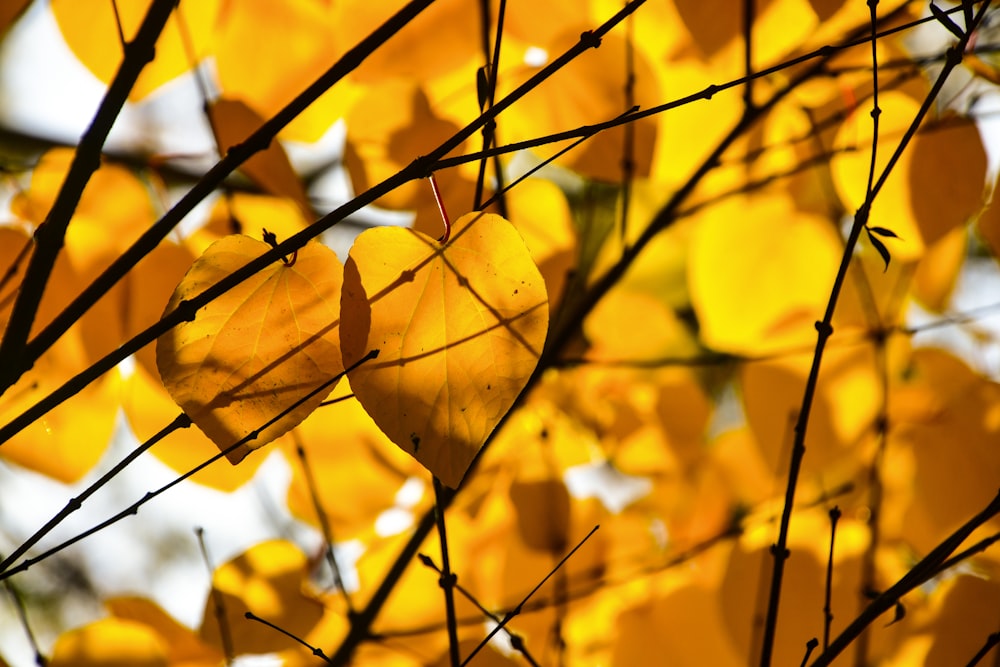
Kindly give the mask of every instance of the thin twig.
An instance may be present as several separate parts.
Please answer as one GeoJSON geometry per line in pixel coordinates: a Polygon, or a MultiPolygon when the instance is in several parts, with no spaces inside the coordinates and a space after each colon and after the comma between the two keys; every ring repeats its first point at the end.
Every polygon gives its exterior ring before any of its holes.
{"type": "Polygon", "coordinates": [[[142,454],[172,432],[191,426],[191,421],[185,414],[181,413],[165,427],[137,447],[103,475],[77,496],[69,500],[63,509],[22,543],[10,554],[0,562],[0,579],[8,568],[29,550],[33,546],[62,522],[71,514],[81,508],[84,501],[109,482],[142,454]]]}
{"type": "Polygon", "coordinates": [[[436,476],[432,479],[435,495],[435,514],[442,561],[442,569],[439,583],[444,592],[446,613],[446,622],[449,641],[449,657],[451,667],[461,667],[454,596],[455,576],[451,569],[446,529],[445,512],[448,503],[446,499],[446,492],[440,480],[436,476]]]}
{"type": "MultiPolygon", "coordinates": [[[[156,490],[147,493],[140,499],[110,518],[32,558],[25,559],[14,567],[9,567],[13,560],[10,556],[5,560],[0,571],[0,580],[4,580],[27,569],[36,564],[131,515],[135,515],[142,506],[177,485],[257,438],[267,428],[321,392],[329,391],[350,368],[342,373],[327,381],[305,394],[259,427],[223,450],[156,490]]],[[[378,356],[378,350],[373,350],[351,367],[352,369],[378,356]]],[[[53,527],[63,519],[62,513],[47,524],[53,527]]],[[[22,544],[16,552],[23,554],[27,548],[22,544]]],[[[182,413],[175,421],[187,418],[182,413]]],[[[130,456],[137,456],[138,452],[133,452],[130,456]]],[[[74,501],[70,502],[76,510],[74,501]]],[[[65,515],[71,511],[64,510],[65,515]]]]}
{"type": "Polygon", "coordinates": [[[979,527],[1000,513],[1000,493],[983,509],[943,541],[913,567],[890,588],[875,598],[860,615],[831,642],[829,647],[812,663],[812,667],[826,667],[857,638],[860,633],[885,612],[894,607],[904,595],[926,582],[938,573],[940,565],[979,527]]]}
{"type": "Polygon", "coordinates": [[[210,593],[212,601],[214,614],[219,630],[227,666],[231,665],[235,656],[232,640],[232,636],[226,613],[225,600],[220,590],[215,586],[214,579],[215,568],[209,554],[204,535],[203,527],[196,527],[195,532],[201,554],[208,573],[210,585],[210,593]]]}
{"type": "Polygon", "coordinates": [[[462,667],[470,663],[474,656],[491,641],[493,637],[503,629],[511,620],[522,612],[524,606],[548,580],[561,570],[562,566],[582,547],[599,528],[599,525],[595,525],[586,536],[563,557],[554,567],[516,606],[505,614],[498,625],[496,625],[462,663],[462,667]]]}
{"type": "MultiPolygon", "coordinates": [[[[530,653],[522,638],[505,626],[503,629],[513,649],[519,652],[532,667],[539,667],[537,662],[530,653]]],[[[456,578],[453,587],[484,615],[496,624],[500,624],[502,619],[482,605],[471,592],[464,588],[456,578]]],[[[435,570],[439,575],[443,575],[443,570],[436,565],[431,557],[419,553],[418,558],[422,564],[435,570]]]]}
{"type": "MultiPolygon", "coordinates": [[[[861,231],[866,228],[873,202],[939,94],[952,70],[961,63],[967,37],[949,51],[944,67],[876,182],[869,189],[868,195],[855,215],[853,224],[845,245],[844,253],[834,282],[823,319],[816,323],[817,341],[813,360],[807,380],[796,426],[783,511],[777,541],[772,548],[774,562],[760,663],[761,667],[770,667],[777,625],[777,618],[785,563],[789,555],[787,541],[798,478],[805,452],[805,438],[825,347],[833,332],[832,319],[861,231]]],[[[988,5],[987,1],[980,9],[979,21],[988,5]]]]}
{"type": "Polygon", "coordinates": [[[831,529],[830,530],[830,543],[826,573],[823,615],[824,622],[823,641],[823,647],[825,651],[828,647],[831,628],[834,616],[832,610],[832,590],[834,555],[836,532],[837,525],[841,515],[839,507],[835,506],[829,512],[831,529]]]}
{"type": "Polygon", "coordinates": [[[27,610],[21,595],[8,580],[2,583],[16,610],[20,624],[34,655],[35,664],[42,667],[48,663],[42,653],[28,618],[27,610]]]}
{"type": "Polygon", "coordinates": [[[353,614],[354,610],[351,598],[347,591],[341,571],[335,555],[333,533],[329,523],[329,518],[321,502],[314,477],[307,456],[304,446],[296,430],[292,430],[292,434],[296,447],[296,452],[302,467],[303,473],[311,500],[324,540],[324,554],[333,574],[335,586],[342,595],[349,614],[353,614]]]}
{"type": "Polygon", "coordinates": [[[87,183],[100,166],[103,145],[141,72],[153,59],[156,42],[177,0],[155,0],[150,7],[134,39],[125,45],[123,59],[90,125],[83,135],[63,183],[44,221],[35,231],[35,249],[30,260],[0,345],[0,395],[10,388],[34,360],[26,350],[28,338],[57,257],[64,244],[67,230],[87,183]]]}
{"type": "Polygon", "coordinates": [[[1000,631],[989,634],[986,641],[969,662],[967,667],[976,667],[982,659],[986,657],[991,650],[1000,643],[1000,631]]]}
{"type": "Polygon", "coordinates": [[[244,615],[246,619],[260,623],[288,637],[311,651],[313,655],[319,658],[328,664],[332,663],[331,659],[323,652],[321,648],[315,647],[296,635],[291,633],[271,622],[258,616],[248,610],[244,615]]]}

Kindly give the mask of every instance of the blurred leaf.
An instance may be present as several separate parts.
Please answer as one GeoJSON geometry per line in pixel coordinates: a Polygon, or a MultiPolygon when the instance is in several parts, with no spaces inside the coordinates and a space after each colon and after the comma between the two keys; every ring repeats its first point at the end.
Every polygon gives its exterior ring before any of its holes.
{"type": "Polygon", "coordinates": [[[444,245],[413,230],[385,227],[366,231],[356,240],[346,265],[342,307],[341,341],[345,365],[350,368],[373,350],[379,350],[379,357],[352,370],[348,376],[359,400],[386,435],[448,485],[456,488],[483,442],[509,408],[533,371],[547,334],[548,308],[544,282],[520,236],[510,223],[496,215],[471,213],[455,221],[449,241],[444,245]]]}
{"type": "MultiPolygon", "coordinates": [[[[51,10],[67,44],[79,60],[103,83],[108,84],[115,75],[123,56],[114,8],[117,8],[126,40],[130,40],[135,36],[152,0],[116,0],[114,5],[110,2],[91,3],[74,0],[52,0],[51,10]]],[[[207,54],[213,35],[217,13],[222,0],[203,0],[174,10],[183,14],[188,39],[182,34],[176,14],[170,17],[156,45],[155,60],[145,67],[129,96],[132,101],[142,100],[162,85],[188,71],[196,61],[207,54]],[[194,45],[193,53],[186,53],[186,43],[194,45]]]]}
{"type": "Polygon", "coordinates": [[[52,655],[47,664],[51,667],[168,667],[168,647],[163,638],[147,625],[133,621],[110,618],[106,618],[60,635],[53,649],[52,655]]]}
{"type": "Polygon", "coordinates": [[[815,337],[814,322],[821,319],[841,255],[841,243],[829,223],[815,216],[797,211],[791,202],[773,198],[755,197],[747,200],[731,199],[709,208],[698,221],[691,240],[688,273],[692,302],[699,321],[702,339],[706,345],[716,350],[753,356],[788,350],[811,343],[815,337]]]}
{"type": "Polygon", "coordinates": [[[104,602],[115,618],[144,624],[156,632],[165,643],[170,665],[187,667],[215,667],[224,657],[220,651],[206,645],[191,629],[184,626],[170,616],[152,601],[138,597],[114,597],[104,602]]]}
{"type": "MultiPolygon", "coordinates": [[[[332,9],[325,0],[222,0],[217,21],[210,26],[213,31],[213,59],[223,97],[229,100],[238,100],[263,118],[270,117],[290,102],[334,63],[342,50],[355,44],[364,34],[359,32],[350,36],[347,44],[332,35],[336,27],[332,9]],[[288,36],[277,40],[275,35],[288,36]]],[[[321,97],[281,132],[283,138],[310,143],[319,140],[337,120],[343,117],[356,92],[348,81],[342,81],[321,97]]]]}
{"type": "MultiPolygon", "coordinates": [[[[357,538],[367,539],[377,530],[376,521],[385,512],[392,509],[407,479],[420,473],[421,469],[417,463],[398,448],[382,433],[358,401],[348,399],[318,409],[296,428],[293,436],[305,449],[311,474],[316,483],[319,502],[324,509],[336,538],[341,541],[357,538]]],[[[288,506],[294,515],[317,525],[316,511],[301,464],[295,461],[292,465],[292,480],[288,492],[288,506]]],[[[336,395],[350,395],[345,381],[336,390],[336,395]]]]}
{"type": "MultiPolygon", "coordinates": [[[[407,79],[390,79],[367,87],[347,116],[349,150],[344,157],[356,192],[362,192],[394,174],[418,157],[431,151],[461,129],[456,124],[439,116],[436,109],[432,107],[422,86],[418,82],[407,79]]],[[[434,204],[427,183],[417,181],[405,184],[377,200],[380,206],[396,209],[416,209],[421,202],[434,204]]],[[[460,176],[458,170],[447,170],[436,174],[440,187],[446,194],[460,176]]]]}
{"type": "MultiPolygon", "coordinates": [[[[157,366],[169,394],[222,451],[260,428],[259,436],[226,455],[233,464],[298,424],[323,401],[333,384],[292,409],[292,405],[342,373],[337,334],[341,277],[339,261],[331,250],[316,242],[303,246],[289,263],[276,262],[205,306],[192,322],[182,323],[157,340],[157,366]]],[[[165,312],[172,312],[185,300],[194,297],[270,249],[265,243],[239,234],[218,240],[194,263],[172,296],[165,312]]]]}
{"type": "Polygon", "coordinates": [[[516,512],[518,529],[526,545],[532,549],[547,551],[556,556],[561,556],[568,549],[566,531],[569,526],[570,498],[565,484],[558,480],[549,479],[543,480],[514,482],[509,490],[516,512]]]}
{"type": "MultiPolygon", "coordinates": [[[[308,579],[308,561],[299,548],[285,540],[270,540],[257,545],[215,569],[212,579],[213,586],[221,595],[225,613],[225,619],[235,653],[270,653],[297,646],[297,642],[285,635],[244,617],[248,611],[276,625],[286,632],[299,637],[305,637],[323,616],[323,605],[302,591],[308,579]]],[[[215,611],[215,600],[209,594],[199,633],[202,640],[211,646],[222,647],[218,618],[215,611]]]]}
{"type": "MultiPolygon", "coordinates": [[[[254,155],[240,166],[240,170],[266,193],[290,199],[299,205],[304,215],[311,218],[311,205],[301,180],[292,167],[284,150],[277,141],[273,141],[265,150],[254,155]]],[[[243,141],[261,126],[266,120],[239,99],[219,98],[208,105],[207,110],[220,152],[224,154],[235,145],[243,141]]]]}
{"type": "Polygon", "coordinates": [[[958,358],[945,351],[932,349],[916,349],[904,383],[895,390],[892,404],[899,413],[892,417],[894,446],[906,448],[915,464],[905,522],[901,527],[904,535],[918,551],[926,552],[935,546],[941,535],[953,530],[996,493],[996,481],[1000,476],[1000,452],[995,445],[1000,431],[1000,386],[977,374],[958,358]]]}

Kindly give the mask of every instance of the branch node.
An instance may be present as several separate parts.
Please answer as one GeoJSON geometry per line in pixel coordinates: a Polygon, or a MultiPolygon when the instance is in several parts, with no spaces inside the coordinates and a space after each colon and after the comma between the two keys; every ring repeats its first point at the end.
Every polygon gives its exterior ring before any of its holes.
{"type": "Polygon", "coordinates": [[[593,31],[588,30],[581,33],[580,38],[580,43],[586,48],[597,48],[601,45],[602,41],[600,37],[596,35],[593,31]]]}

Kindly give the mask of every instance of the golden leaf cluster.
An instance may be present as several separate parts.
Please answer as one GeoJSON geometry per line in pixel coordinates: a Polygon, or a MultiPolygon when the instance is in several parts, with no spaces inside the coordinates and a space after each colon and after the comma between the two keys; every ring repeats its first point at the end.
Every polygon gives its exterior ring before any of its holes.
{"type": "MultiPolygon", "coordinates": [[[[978,14],[987,3],[937,3],[933,11],[899,0],[660,1],[420,2],[353,0],[184,1],[170,11],[152,59],[128,91],[120,136],[159,136],[103,151],[73,210],[47,279],[39,286],[28,277],[84,148],[16,123],[1,104],[4,213],[0,233],[0,458],[6,475],[40,475],[68,485],[100,475],[116,431],[150,445],[148,454],[191,482],[226,493],[246,487],[270,450],[291,472],[279,503],[326,545],[317,551],[285,531],[211,566],[199,622],[181,623],[145,593],[102,595],[103,617],[57,629],[40,649],[53,665],[219,665],[243,655],[273,654],[281,665],[453,666],[453,651],[482,665],[801,664],[819,660],[868,608],[917,578],[852,640],[845,660],[871,665],[968,664],[996,643],[1000,523],[988,511],[1000,485],[1000,394],[994,314],[1000,275],[1000,209],[992,203],[997,169],[987,102],[997,97],[994,14],[978,14]],[[195,155],[161,111],[176,99],[198,108],[206,154],[195,155]],[[6,340],[32,293],[38,300],[24,346],[6,340]],[[339,75],[287,119],[282,114],[331,71],[339,75]],[[157,227],[186,196],[198,199],[168,230],[157,227]],[[74,304],[109,273],[114,280],[82,311],[74,304]],[[190,165],[217,163],[237,170],[203,187],[216,174],[190,165]],[[769,595],[780,569],[780,603],[768,620],[769,595]],[[967,526],[970,532],[938,560],[942,543],[967,526]],[[446,549],[434,531],[439,515],[447,519],[446,549]],[[388,25],[385,43],[366,43],[388,25]],[[162,230],[138,257],[129,253],[162,230]]],[[[111,89],[155,0],[16,2],[0,11],[0,46],[14,43],[32,21],[56,30],[77,75],[111,89]]],[[[6,527],[13,505],[1,507],[0,577],[13,582],[31,616],[46,603],[17,583],[48,562],[49,526],[34,539],[6,527]]],[[[66,493],[70,511],[88,498],[66,493]]]]}

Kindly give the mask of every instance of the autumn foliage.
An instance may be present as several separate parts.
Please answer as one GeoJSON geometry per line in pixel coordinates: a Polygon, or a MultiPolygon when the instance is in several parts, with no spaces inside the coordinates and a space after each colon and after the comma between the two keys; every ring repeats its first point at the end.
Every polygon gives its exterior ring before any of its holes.
{"type": "Polygon", "coordinates": [[[263,653],[281,665],[799,665],[975,665],[999,644],[1000,402],[995,321],[1000,215],[996,206],[997,15],[988,1],[928,4],[898,0],[641,1],[287,0],[13,1],[0,10],[0,88],[3,162],[0,248],[0,481],[22,490],[43,477],[62,509],[25,528],[36,491],[0,494],[0,571],[12,620],[0,635],[0,658],[58,665],[224,666],[263,653]],[[147,505],[212,488],[220,502],[252,487],[271,470],[285,471],[287,482],[273,502],[296,524],[216,563],[212,535],[192,516],[190,542],[210,574],[198,623],[176,619],[149,590],[96,596],[100,612],[58,623],[75,593],[44,599],[42,581],[85,557],[88,538],[112,530],[136,541],[147,505]],[[44,30],[81,90],[98,90],[71,137],[30,102],[45,97],[47,59],[22,56],[44,30]],[[151,458],[172,472],[84,530],[65,531],[69,518],[111,482],[151,458]]]}

